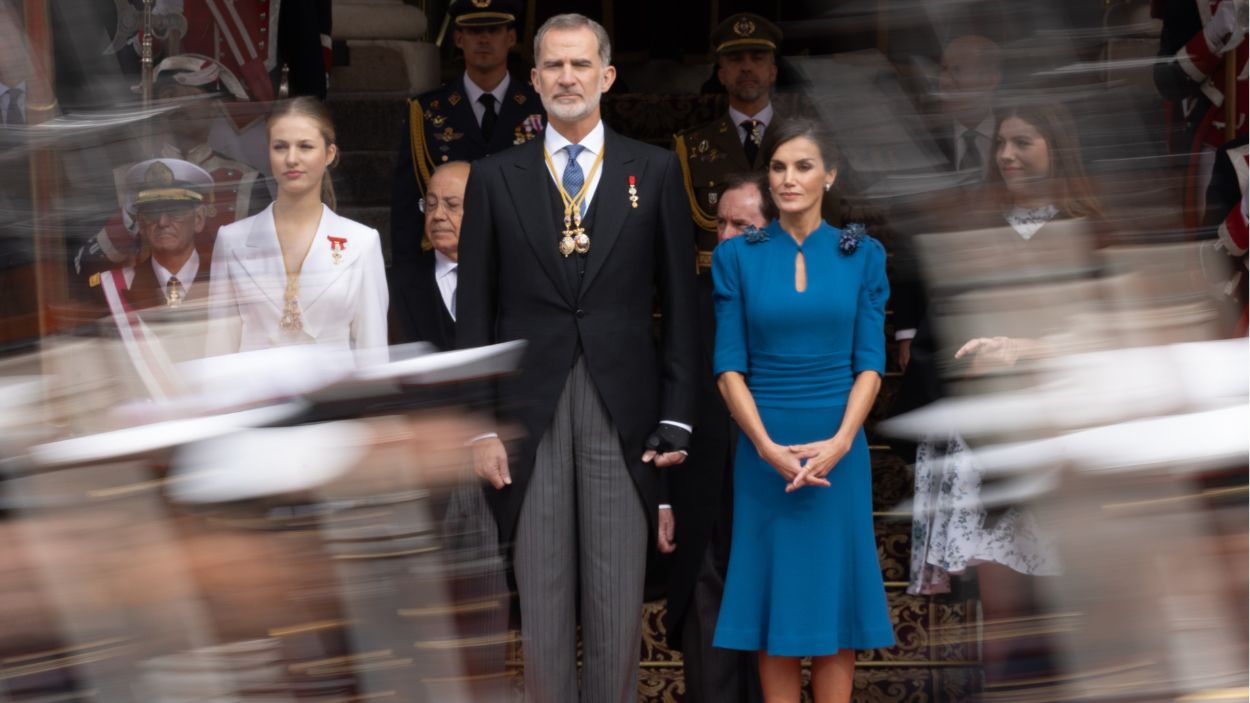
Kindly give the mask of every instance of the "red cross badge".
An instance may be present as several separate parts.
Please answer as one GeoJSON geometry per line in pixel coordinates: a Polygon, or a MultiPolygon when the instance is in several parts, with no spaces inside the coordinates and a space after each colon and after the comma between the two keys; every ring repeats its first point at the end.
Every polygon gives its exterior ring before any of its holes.
{"type": "Polygon", "coordinates": [[[346,249],[347,239],[343,237],[326,236],[330,244],[332,260],[335,265],[341,264],[342,259],[342,252],[346,249]]]}

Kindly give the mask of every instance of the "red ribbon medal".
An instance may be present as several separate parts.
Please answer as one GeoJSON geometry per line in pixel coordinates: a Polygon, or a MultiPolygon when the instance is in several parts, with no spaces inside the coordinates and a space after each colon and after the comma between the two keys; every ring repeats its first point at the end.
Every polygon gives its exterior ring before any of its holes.
{"type": "Polygon", "coordinates": [[[343,237],[326,236],[330,244],[333,263],[336,265],[340,264],[342,260],[342,252],[346,247],[347,239],[343,237]]]}

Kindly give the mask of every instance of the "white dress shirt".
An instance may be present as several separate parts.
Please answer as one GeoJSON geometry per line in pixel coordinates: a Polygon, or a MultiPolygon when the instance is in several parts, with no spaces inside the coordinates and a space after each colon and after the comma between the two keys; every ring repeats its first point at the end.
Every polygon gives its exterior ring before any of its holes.
{"type": "Polygon", "coordinates": [[[994,143],[994,118],[992,114],[987,116],[973,129],[966,128],[959,122],[953,122],[953,130],[955,149],[955,162],[956,166],[962,163],[967,151],[967,144],[965,140],[965,134],[971,131],[975,135],[974,140],[981,156],[983,172],[987,169],[991,159],[996,158],[994,143]]]}
{"type": "Polygon", "coordinates": [[[475,84],[466,72],[464,76],[465,92],[478,124],[481,125],[485,112],[485,105],[478,101],[482,95],[488,92],[495,97],[495,110],[497,116],[501,110],[504,98],[506,97],[511,78],[509,74],[505,74],[503,79],[492,91],[487,91],[475,84]]]}
{"type": "Polygon", "coordinates": [[[743,121],[753,119],[762,124],[759,129],[761,134],[763,134],[773,119],[774,113],[774,109],[770,102],[754,116],[747,115],[731,107],[728,110],[729,117],[736,127],[740,141],[744,144],[748,136],[747,130],[741,126],[743,121]]]}
{"type": "MultiPolygon", "coordinates": [[[[584,178],[590,178],[584,202],[583,214],[589,209],[602,174],[602,163],[592,176],[590,171],[597,157],[604,149],[604,127],[601,120],[578,144],[585,148],[578,156],[577,162],[581,166],[584,178]]],[[[545,129],[544,144],[555,168],[555,173],[551,175],[556,184],[560,186],[568,160],[568,153],[563,149],[572,143],[549,124],[545,129]]],[[[569,193],[570,198],[576,193],[569,193]]]]}
{"type": "Polygon", "coordinates": [[[458,262],[454,261],[438,250],[435,250],[434,275],[443,303],[454,322],[456,318],[455,297],[458,280],[458,262]]]}
{"type": "Polygon", "coordinates": [[[9,91],[14,87],[22,92],[16,96],[17,102],[15,116],[20,115],[22,118],[21,123],[26,124],[27,82],[23,81],[15,86],[9,86],[0,81],[0,123],[10,114],[9,111],[15,95],[9,91]]]}
{"type": "MultiPolygon", "coordinates": [[[[153,256],[150,261],[160,289],[163,294],[171,277],[176,275],[183,290],[184,298],[189,295],[200,265],[200,258],[197,251],[193,249],[189,258],[176,273],[171,272],[160,265],[153,256]]],[[[135,267],[128,267],[123,271],[128,289],[132,285],[135,274],[135,267]]]]}
{"type": "Polygon", "coordinates": [[[176,276],[184,291],[184,297],[189,296],[194,281],[199,269],[200,259],[197,251],[192,249],[191,255],[176,274],[168,271],[156,261],[155,256],[151,260],[152,266],[161,290],[165,290],[171,277],[176,276]]]}

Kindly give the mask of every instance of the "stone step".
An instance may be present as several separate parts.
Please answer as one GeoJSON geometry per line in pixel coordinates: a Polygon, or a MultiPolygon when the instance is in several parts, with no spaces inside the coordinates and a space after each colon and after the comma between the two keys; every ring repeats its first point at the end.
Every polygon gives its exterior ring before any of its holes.
{"type": "Polygon", "coordinates": [[[337,198],[345,205],[356,206],[389,206],[391,199],[391,190],[396,154],[393,148],[388,150],[345,150],[341,152],[339,165],[336,170],[335,185],[337,198]]]}
{"type": "Polygon", "coordinates": [[[432,43],[386,39],[357,39],[346,41],[347,63],[333,67],[330,80],[332,88],[356,92],[375,93],[399,92],[417,94],[438,87],[440,65],[438,49],[432,43]]]}
{"type": "Polygon", "coordinates": [[[389,92],[418,93],[436,87],[439,82],[440,59],[437,47],[423,40],[428,28],[426,16],[419,7],[398,0],[339,0],[333,4],[333,22],[335,39],[346,44],[346,63],[332,67],[331,84],[335,89],[362,92],[389,92]]]}
{"type": "Polygon", "coordinates": [[[372,95],[355,93],[332,93],[327,103],[337,128],[338,147],[344,152],[367,151],[388,151],[397,149],[406,121],[407,111],[406,92],[391,92],[383,94],[372,95]]]}
{"type": "Polygon", "coordinates": [[[332,16],[335,38],[348,40],[357,39],[384,39],[417,40],[423,37],[427,29],[426,15],[417,7],[406,4],[400,0],[337,0],[332,6],[332,16]]]}

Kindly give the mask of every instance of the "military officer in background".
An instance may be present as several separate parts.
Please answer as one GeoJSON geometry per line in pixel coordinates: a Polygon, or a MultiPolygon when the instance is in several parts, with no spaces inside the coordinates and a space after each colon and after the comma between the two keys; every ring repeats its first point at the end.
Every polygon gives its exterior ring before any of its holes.
{"type": "Polygon", "coordinates": [[[442,164],[457,161],[470,162],[541,136],[546,121],[544,108],[526,77],[508,73],[508,52],[517,43],[516,20],[523,7],[517,0],[456,0],[449,10],[455,46],[464,53],[465,74],[441,87],[409,100],[409,115],[398,153],[392,196],[392,262],[416,262],[422,252],[432,248],[424,233],[424,220],[421,209],[433,171],[442,164]]]}
{"type": "MultiPolygon", "coordinates": [[[[119,270],[125,282],[124,297],[133,309],[159,307],[178,308],[191,301],[207,299],[209,261],[198,252],[196,246],[197,235],[205,229],[214,191],[214,180],[210,173],[190,162],[178,159],[158,158],[138,163],[129,168],[125,176],[126,209],[136,224],[146,254],[143,260],[119,270]]],[[[89,283],[96,288],[111,271],[92,276],[89,283]]]]}
{"type": "Polygon", "coordinates": [[[693,215],[699,252],[698,265],[701,270],[710,269],[712,252],[717,242],[717,219],[718,201],[728,174],[756,171],[763,168],[761,146],[767,129],[778,118],[770,97],[777,77],[776,53],[783,37],[778,27],[762,17],[749,13],[739,13],[731,16],[718,25],[711,37],[718,66],[717,77],[727,91],[729,102],[728,112],[712,122],[675,135],[675,148],[680,161],[693,215]]]}
{"type": "Polygon", "coordinates": [[[134,164],[124,176],[124,209],[136,226],[142,254],[132,264],[91,274],[87,285],[104,306],[121,339],[160,344],[161,355],[137,353],[130,343],[123,345],[149,391],[171,392],[179,386],[162,359],[179,362],[200,358],[205,347],[211,250],[199,251],[196,243],[208,224],[215,186],[213,176],[201,167],[181,159],[157,158],[134,164]]]}
{"type": "MultiPolygon", "coordinates": [[[[183,106],[168,114],[160,135],[164,141],[158,151],[161,157],[190,163],[210,174],[213,182],[211,202],[205,205],[205,225],[196,238],[196,245],[203,256],[211,253],[217,230],[221,226],[249,216],[263,209],[269,202],[268,192],[258,171],[246,164],[229,159],[213,150],[208,141],[213,123],[222,108],[219,100],[205,97],[215,92],[231,95],[236,100],[247,100],[249,96],[241,80],[224,65],[208,57],[195,55],[180,55],[165,59],[157,66],[154,93],[160,101],[179,101],[183,106]]],[[[79,280],[87,280],[97,273],[122,266],[132,266],[143,251],[143,241],[137,234],[138,226],[127,206],[126,178],[133,165],[127,164],[114,169],[114,176],[120,207],[91,240],[81,246],[72,260],[73,272],[79,280]]]]}

